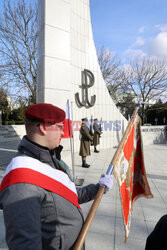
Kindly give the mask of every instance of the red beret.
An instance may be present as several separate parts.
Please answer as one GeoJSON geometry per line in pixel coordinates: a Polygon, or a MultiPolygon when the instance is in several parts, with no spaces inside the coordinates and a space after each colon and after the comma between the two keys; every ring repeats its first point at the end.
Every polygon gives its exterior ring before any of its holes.
{"type": "Polygon", "coordinates": [[[53,123],[51,124],[58,123],[64,121],[65,117],[65,112],[61,109],[51,104],[43,103],[37,103],[39,104],[34,104],[30,106],[30,107],[25,110],[25,117],[30,120],[37,121],[38,121],[49,123],[53,123]]]}

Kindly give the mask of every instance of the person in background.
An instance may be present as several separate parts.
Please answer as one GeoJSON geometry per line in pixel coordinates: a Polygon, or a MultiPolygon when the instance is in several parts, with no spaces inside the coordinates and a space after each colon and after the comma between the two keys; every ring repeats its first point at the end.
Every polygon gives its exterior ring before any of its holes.
{"type": "Polygon", "coordinates": [[[106,187],[106,190],[111,189],[113,183],[111,175],[100,178],[99,183],[90,185],[80,188],[76,188],[74,183],[71,178],[69,169],[67,165],[61,158],[61,153],[62,147],[59,143],[64,133],[62,123],[65,118],[65,112],[61,109],[51,104],[43,103],[31,105],[25,112],[26,121],[25,119],[26,134],[21,141],[16,155],[8,165],[3,179],[0,185],[0,207],[3,211],[4,221],[6,229],[6,240],[9,250],[64,250],[72,249],[83,225],[84,221],[83,215],[79,205],[95,198],[100,185],[106,187]]]}
{"type": "Polygon", "coordinates": [[[81,135],[80,144],[80,148],[79,155],[81,156],[82,160],[82,167],[87,168],[91,167],[90,166],[90,165],[86,163],[86,158],[89,154],[90,156],[90,144],[91,140],[93,143],[93,138],[90,134],[90,130],[88,126],[87,125],[88,119],[86,118],[81,119],[82,121],[80,129],[80,137],[81,135]]]}
{"type": "Polygon", "coordinates": [[[94,132],[93,141],[94,147],[94,151],[95,153],[99,153],[99,152],[96,147],[100,144],[100,139],[99,139],[102,132],[100,131],[98,123],[98,119],[96,119],[98,118],[94,119],[93,128],[94,132]]]}
{"type": "Polygon", "coordinates": [[[153,230],[147,238],[146,243],[145,250],[166,250],[167,248],[167,235],[166,237],[167,229],[167,216],[165,213],[159,220],[155,226],[153,230]]]}

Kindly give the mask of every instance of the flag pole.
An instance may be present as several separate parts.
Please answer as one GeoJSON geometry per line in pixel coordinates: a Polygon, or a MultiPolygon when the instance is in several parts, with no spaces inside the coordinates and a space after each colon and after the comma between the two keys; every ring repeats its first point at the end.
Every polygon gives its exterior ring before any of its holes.
{"type": "MultiPolygon", "coordinates": [[[[91,225],[94,218],[97,210],[100,203],[105,190],[105,187],[100,186],[97,194],[91,207],[84,224],[79,235],[75,244],[73,250],[81,250],[82,247],[91,225]]],[[[131,129],[135,119],[138,112],[139,107],[136,107],[134,111],[126,129],[119,145],[106,172],[106,174],[112,174],[114,167],[115,164],[119,158],[121,151],[122,150],[125,143],[127,137],[131,129]]]]}
{"type": "MultiPolygon", "coordinates": [[[[71,143],[72,146],[72,164],[73,178],[74,183],[75,181],[75,173],[74,164],[75,166],[74,161],[74,136],[73,121],[73,106],[71,101],[71,113],[72,127],[72,132],[73,138],[71,138],[72,137],[70,133],[70,138],[73,139],[71,140],[72,144],[71,143]]],[[[70,128],[70,132],[71,134],[71,130],[70,128]]]]}
{"type": "Polygon", "coordinates": [[[75,176],[74,165],[74,153],[73,149],[74,149],[72,141],[72,134],[74,137],[73,131],[71,131],[70,121],[72,118],[72,130],[73,128],[73,121],[72,112],[70,117],[70,107],[69,100],[67,100],[68,109],[69,117],[69,128],[70,140],[71,156],[72,166],[73,178],[73,182],[75,180],[75,176]]]}
{"type": "Polygon", "coordinates": [[[75,164],[74,149],[74,129],[73,114],[73,102],[71,102],[71,112],[72,128],[72,136],[73,134],[72,139],[72,153],[73,151],[72,156],[72,162],[73,168],[72,166],[73,176],[73,182],[74,182],[76,186],[82,186],[82,185],[84,181],[84,180],[83,178],[79,178],[76,176],[75,175],[75,164]]]}

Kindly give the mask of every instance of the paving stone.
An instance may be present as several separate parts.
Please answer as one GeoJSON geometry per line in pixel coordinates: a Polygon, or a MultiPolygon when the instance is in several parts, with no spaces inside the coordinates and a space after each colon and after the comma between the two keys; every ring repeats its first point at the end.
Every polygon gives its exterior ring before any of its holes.
{"type": "Polygon", "coordinates": [[[89,233],[86,240],[86,250],[112,250],[116,249],[114,247],[114,235],[109,234],[95,233],[89,232],[89,233]]]}

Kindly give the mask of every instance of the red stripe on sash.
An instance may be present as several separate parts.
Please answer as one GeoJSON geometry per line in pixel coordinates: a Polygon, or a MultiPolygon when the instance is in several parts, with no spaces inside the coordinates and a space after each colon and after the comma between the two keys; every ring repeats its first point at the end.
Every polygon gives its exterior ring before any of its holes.
{"type": "Polygon", "coordinates": [[[53,192],[61,196],[79,208],[80,208],[78,201],[78,197],[76,193],[75,193],[60,182],[49,177],[34,170],[29,169],[25,168],[20,168],[12,170],[4,177],[0,186],[0,192],[4,189],[11,185],[19,183],[26,183],[35,185],[41,187],[45,189],[53,192]]]}

